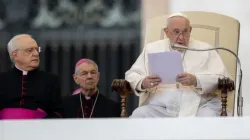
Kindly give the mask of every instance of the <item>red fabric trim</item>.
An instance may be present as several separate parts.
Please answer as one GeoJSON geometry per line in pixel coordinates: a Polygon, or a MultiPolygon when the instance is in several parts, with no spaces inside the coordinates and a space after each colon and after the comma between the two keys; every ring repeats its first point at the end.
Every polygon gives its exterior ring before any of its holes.
{"type": "Polygon", "coordinates": [[[37,119],[44,118],[47,114],[45,112],[37,110],[33,110],[21,108],[6,108],[1,111],[0,112],[0,120],[3,119],[37,119]]]}
{"type": "Polygon", "coordinates": [[[22,92],[21,90],[22,94],[21,92],[20,106],[21,108],[24,104],[24,100],[23,97],[27,94],[23,91],[27,88],[24,87],[24,83],[28,83],[25,81],[24,82],[24,78],[26,78],[26,75],[23,75],[22,78],[22,92]]]}

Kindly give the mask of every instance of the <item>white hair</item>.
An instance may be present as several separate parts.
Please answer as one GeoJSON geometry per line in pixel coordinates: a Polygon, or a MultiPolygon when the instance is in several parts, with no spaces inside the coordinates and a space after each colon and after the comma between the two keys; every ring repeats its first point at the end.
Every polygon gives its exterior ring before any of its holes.
{"type": "Polygon", "coordinates": [[[17,50],[18,46],[16,43],[17,43],[17,40],[21,39],[23,37],[31,37],[32,39],[32,36],[27,34],[21,34],[19,35],[14,36],[9,42],[8,41],[7,47],[9,55],[10,58],[13,63],[14,61],[12,56],[12,52],[16,50],[17,50]]]}
{"type": "Polygon", "coordinates": [[[167,25],[166,26],[167,28],[171,18],[176,17],[181,17],[185,18],[189,21],[188,17],[186,17],[188,16],[182,13],[174,13],[170,15],[169,15],[167,19],[167,25]]]}
{"type": "MultiPolygon", "coordinates": [[[[98,65],[92,60],[87,60],[84,62],[82,63],[86,63],[94,65],[96,67],[96,71],[99,72],[98,69],[98,65]]],[[[78,65],[75,69],[75,74],[77,74],[79,68],[77,67],[79,67],[78,65]]]]}

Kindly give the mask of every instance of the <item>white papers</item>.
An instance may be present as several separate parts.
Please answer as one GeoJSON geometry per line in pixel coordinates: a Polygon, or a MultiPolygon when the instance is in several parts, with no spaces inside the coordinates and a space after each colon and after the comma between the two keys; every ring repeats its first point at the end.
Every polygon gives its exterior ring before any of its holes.
{"type": "Polygon", "coordinates": [[[178,74],[182,74],[184,72],[183,68],[182,61],[181,53],[177,51],[170,51],[172,52],[168,52],[150,53],[148,54],[150,74],[152,75],[156,75],[160,77],[162,81],[161,84],[175,84],[176,82],[176,78],[178,74]]]}

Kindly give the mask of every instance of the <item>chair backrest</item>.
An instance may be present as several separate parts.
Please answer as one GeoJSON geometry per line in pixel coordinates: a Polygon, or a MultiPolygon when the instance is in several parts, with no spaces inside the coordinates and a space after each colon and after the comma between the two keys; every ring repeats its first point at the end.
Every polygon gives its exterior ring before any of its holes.
{"type": "MultiPolygon", "coordinates": [[[[231,17],[215,13],[208,12],[194,11],[185,11],[184,14],[187,15],[190,20],[191,25],[193,29],[191,35],[192,38],[202,41],[206,42],[214,46],[224,47],[229,49],[238,54],[239,37],[240,31],[240,25],[239,21],[231,17]]],[[[159,40],[166,38],[164,31],[163,31],[167,24],[166,22],[168,15],[165,15],[157,17],[148,20],[146,24],[145,40],[144,44],[146,44],[159,40]]],[[[235,57],[228,52],[219,50],[218,53],[219,53],[225,65],[233,79],[232,80],[236,81],[237,65],[235,57]]],[[[234,110],[235,93],[229,95],[228,100],[228,107],[232,110],[234,110]]]]}

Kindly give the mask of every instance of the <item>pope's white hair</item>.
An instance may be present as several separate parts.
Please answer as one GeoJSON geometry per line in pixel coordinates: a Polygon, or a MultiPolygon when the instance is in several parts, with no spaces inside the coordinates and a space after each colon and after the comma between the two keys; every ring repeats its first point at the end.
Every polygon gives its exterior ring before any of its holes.
{"type": "Polygon", "coordinates": [[[18,49],[17,41],[23,37],[28,37],[32,38],[32,36],[27,34],[22,34],[14,36],[9,42],[8,41],[7,47],[9,55],[10,58],[13,63],[14,61],[12,56],[12,52],[18,49]]]}
{"type": "Polygon", "coordinates": [[[188,16],[182,13],[174,13],[170,15],[169,15],[167,19],[167,23],[166,27],[168,27],[169,21],[170,23],[171,18],[176,17],[182,17],[188,20],[189,21],[188,17],[186,17],[188,16]]]}

